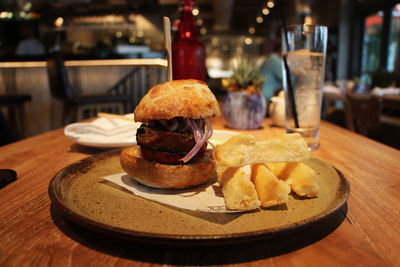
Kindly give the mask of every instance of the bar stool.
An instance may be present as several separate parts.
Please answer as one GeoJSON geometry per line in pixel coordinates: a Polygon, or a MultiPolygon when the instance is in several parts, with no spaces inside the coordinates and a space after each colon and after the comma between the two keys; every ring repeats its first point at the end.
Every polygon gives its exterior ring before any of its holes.
{"type": "Polygon", "coordinates": [[[12,133],[12,135],[17,139],[22,139],[26,137],[25,127],[26,125],[26,118],[25,103],[32,100],[31,95],[27,94],[7,94],[3,95],[0,95],[0,107],[7,107],[8,119],[12,133]]]}
{"type": "Polygon", "coordinates": [[[62,55],[60,52],[54,52],[48,57],[47,64],[47,69],[51,93],[53,97],[63,102],[63,116],[62,121],[64,125],[72,121],[78,121],[82,119],[82,107],[94,106],[97,111],[107,109],[117,109],[117,113],[124,113],[125,111],[126,104],[129,100],[128,95],[106,94],[101,95],[81,96],[75,94],[69,82],[67,73],[62,55]]]}

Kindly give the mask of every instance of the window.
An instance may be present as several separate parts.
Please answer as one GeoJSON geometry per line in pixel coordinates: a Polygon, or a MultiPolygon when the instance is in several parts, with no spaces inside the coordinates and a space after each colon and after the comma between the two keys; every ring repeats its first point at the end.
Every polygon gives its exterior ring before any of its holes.
{"type": "Polygon", "coordinates": [[[392,12],[392,16],[389,41],[388,52],[387,71],[391,72],[400,71],[400,52],[399,54],[400,46],[400,11],[400,4],[398,4],[393,7],[392,12]]]}
{"type": "Polygon", "coordinates": [[[382,35],[383,23],[383,12],[379,11],[376,13],[366,17],[365,22],[365,31],[363,39],[362,54],[361,65],[361,69],[362,73],[370,72],[374,72],[378,70],[380,61],[380,51],[382,35]]]}

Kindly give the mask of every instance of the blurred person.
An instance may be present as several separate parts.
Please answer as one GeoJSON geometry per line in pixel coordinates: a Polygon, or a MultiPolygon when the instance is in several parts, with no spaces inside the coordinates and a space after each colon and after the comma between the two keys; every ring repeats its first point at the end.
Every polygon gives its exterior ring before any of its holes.
{"type": "Polygon", "coordinates": [[[265,77],[266,81],[263,83],[262,92],[267,101],[269,101],[271,97],[277,94],[283,87],[282,63],[281,58],[281,45],[278,41],[274,46],[271,53],[267,57],[264,62],[261,66],[260,70],[261,76],[265,77]]]}
{"type": "Polygon", "coordinates": [[[41,56],[45,55],[45,49],[42,43],[36,38],[37,34],[35,34],[35,29],[32,25],[24,24],[26,25],[22,25],[21,32],[23,38],[18,44],[15,52],[17,56],[41,56]]]}
{"type": "Polygon", "coordinates": [[[95,48],[95,54],[97,58],[107,58],[109,54],[111,49],[105,42],[101,41],[98,41],[95,48]]]}

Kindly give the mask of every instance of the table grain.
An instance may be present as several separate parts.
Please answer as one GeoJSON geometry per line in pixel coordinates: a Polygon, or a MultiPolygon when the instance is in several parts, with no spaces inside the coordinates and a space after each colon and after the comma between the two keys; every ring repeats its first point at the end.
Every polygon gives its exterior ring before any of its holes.
{"type": "MultiPolygon", "coordinates": [[[[321,121],[320,148],[311,155],[328,161],[342,172],[350,183],[351,193],[346,206],[332,216],[312,226],[293,233],[264,240],[258,240],[246,243],[211,246],[167,246],[132,242],[101,235],[84,228],[66,219],[53,208],[48,195],[48,186],[52,177],[63,168],[72,163],[100,152],[102,150],[77,145],[63,135],[63,128],[35,136],[0,148],[0,168],[15,169],[18,175],[17,180],[0,190],[0,266],[117,266],[186,265],[229,265],[233,264],[259,266],[289,266],[400,266],[400,170],[400,151],[329,123],[321,121]]],[[[259,141],[284,134],[284,129],[271,126],[270,120],[266,119],[261,130],[241,131],[255,135],[259,141]]],[[[214,129],[226,129],[224,119],[219,118],[213,120],[214,129]]]]}

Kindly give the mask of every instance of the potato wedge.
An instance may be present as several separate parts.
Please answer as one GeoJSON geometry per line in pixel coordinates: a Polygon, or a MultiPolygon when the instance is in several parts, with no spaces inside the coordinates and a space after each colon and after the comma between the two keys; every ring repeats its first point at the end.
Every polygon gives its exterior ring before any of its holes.
{"type": "Polygon", "coordinates": [[[280,137],[266,141],[256,142],[254,136],[246,134],[240,134],[232,137],[223,144],[217,145],[213,153],[213,157],[218,165],[223,166],[237,167],[256,163],[277,162],[292,162],[301,161],[309,158],[310,154],[307,145],[301,135],[296,133],[297,134],[286,134],[280,137]]]}
{"type": "Polygon", "coordinates": [[[278,179],[264,164],[255,164],[251,166],[251,179],[254,184],[259,198],[261,202],[261,207],[269,207],[286,203],[289,199],[289,195],[291,190],[289,185],[283,181],[278,179]]]}
{"type": "Polygon", "coordinates": [[[259,208],[260,204],[254,185],[250,180],[250,177],[244,172],[242,168],[236,167],[219,167],[217,171],[218,180],[221,186],[222,192],[224,196],[225,202],[226,207],[231,210],[239,210],[243,211],[252,210],[259,208]]]}
{"type": "Polygon", "coordinates": [[[316,179],[317,175],[315,171],[307,165],[302,162],[290,162],[288,163],[266,163],[266,165],[271,172],[275,174],[277,178],[285,181],[298,196],[309,197],[313,197],[317,196],[319,189],[316,179]]]}

